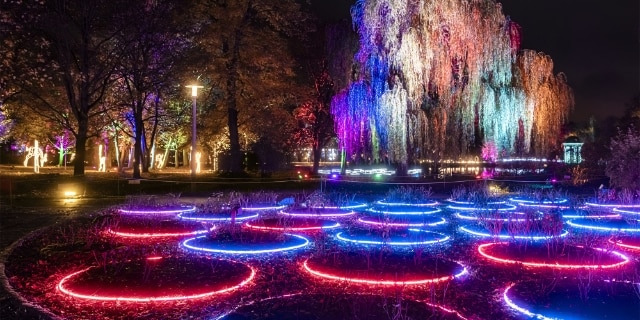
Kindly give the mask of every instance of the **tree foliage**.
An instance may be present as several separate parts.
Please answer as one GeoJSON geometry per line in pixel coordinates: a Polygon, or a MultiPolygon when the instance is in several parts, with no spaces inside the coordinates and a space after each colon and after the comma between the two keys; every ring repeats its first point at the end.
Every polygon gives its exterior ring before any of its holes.
{"type": "Polygon", "coordinates": [[[608,160],[606,166],[606,173],[610,180],[611,185],[614,187],[632,190],[640,192],[640,132],[632,124],[626,131],[620,130],[616,137],[612,138],[610,146],[611,156],[608,160]]]}

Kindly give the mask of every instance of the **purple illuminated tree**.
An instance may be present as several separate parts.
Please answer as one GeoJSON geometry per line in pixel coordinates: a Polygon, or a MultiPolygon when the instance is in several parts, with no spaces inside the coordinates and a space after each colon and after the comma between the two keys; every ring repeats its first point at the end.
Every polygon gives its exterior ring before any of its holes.
{"type": "Polygon", "coordinates": [[[69,149],[75,144],[75,140],[68,130],[64,130],[62,134],[54,136],[54,141],[52,141],[52,144],[55,149],[58,150],[58,166],[65,166],[65,156],[69,153],[69,149]]]}

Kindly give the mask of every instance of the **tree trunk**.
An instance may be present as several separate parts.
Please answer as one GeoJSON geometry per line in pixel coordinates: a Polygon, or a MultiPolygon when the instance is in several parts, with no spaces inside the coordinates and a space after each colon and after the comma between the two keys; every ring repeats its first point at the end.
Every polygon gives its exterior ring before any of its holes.
{"type": "Polygon", "coordinates": [[[141,178],[140,164],[141,164],[143,159],[142,140],[143,125],[142,124],[141,115],[139,118],[136,114],[135,125],[135,135],[134,150],[133,173],[133,178],[137,179],[141,178]]]}
{"type": "Polygon", "coordinates": [[[86,156],[86,152],[85,147],[87,139],[88,123],[88,119],[84,118],[78,118],[78,132],[76,138],[76,154],[74,164],[74,176],[83,176],[85,172],[84,164],[86,156]]]}
{"type": "Polygon", "coordinates": [[[314,176],[318,174],[319,164],[321,158],[321,154],[322,148],[320,144],[320,143],[315,142],[312,147],[313,159],[313,164],[312,173],[314,176]]]}

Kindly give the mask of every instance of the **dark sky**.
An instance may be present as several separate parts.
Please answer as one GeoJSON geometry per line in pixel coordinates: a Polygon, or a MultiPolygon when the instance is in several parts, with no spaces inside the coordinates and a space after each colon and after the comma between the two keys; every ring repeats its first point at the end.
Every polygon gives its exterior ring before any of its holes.
{"type": "MultiPolygon", "coordinates": [[[[579,122],[586,121],[592,115],[599,119],[622,115],[626,103],[640,92],[640,0],[499,0],[503,5],[503,13],[509,16],[522,27],[522,48],[543,52],[551,56],[554,62],[555,73],[564,72],[575,94],[576,106],[570,119],[579,122]]],[[[321,16],[328,19],[349,17],[349,9],[354,0],[312,0],[312,5],[321,16]]]]}

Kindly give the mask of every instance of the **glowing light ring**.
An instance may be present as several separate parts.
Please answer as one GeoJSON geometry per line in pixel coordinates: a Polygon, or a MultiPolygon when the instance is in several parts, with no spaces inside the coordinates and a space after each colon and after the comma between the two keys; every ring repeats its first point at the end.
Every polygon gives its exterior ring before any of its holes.
{"type": "Polygon", "coordinates": [[[568,235],[568,230],[563,230],[561,234],[557,235],[541,236],[536,236],[514,235],[507,235],[503,234],[495,235],[489,233],[474,231],[463,226],[458,229],[464,232],[478,236],[483,237],[495,237],[501,239],[510,239],[527,240],[531,240],[535,241],[552,239],[560,237],[564,237],[568,235]]]}
{"type": "Polygon", "coordinates": [[[640,211],[622,210],[618,208],[614,208],[613,211],[615,212],[627,214],[631,214],[640,215],[640,211]]]}
{"type": "Polygon", "coordinates": [[[376,285],[394,286],[415,285],[435,283],[452,280],[460,277],[467,273],[467,269],[463,265],[463,270],[457,274],[435,278],[417,280],[401,281],[377,280],[345,277],[333,275],[316,270],[312,269],[308,264],[308,259],[304,261],[303,266],[306,271],[316,276],[324,278],[333,280],[367,284],[376,285]]]}
{"type": "Polygon", "coordinates": [[[449,240],[451,238],[448,236],[440,233],[423,230],[413,229],[409,229],[410,231],[423,232],[427,232],[437,234],[443,237],[438,239],[433,240],[415,241],[384,241],[364,240],[360,240],[343,237],[342,234],[344,232],[339,232],[335,237],[342,241],[360,244],[371,245],[382,245],[401,246],[422,245],[435,244],[444,242],[449,240]]]}
{"type": "Polygon", "coordinates": [[[534,313],[525,308],[519,306],[511,300],[508,296],[508,292],[515,284],[516,283],[511,283],[505,290],[503,294],[503,298],[506,304],[511,308],[530,317],[542,320],[554,320],[557,318],[550,318],[543,315],[534,313]]]}
{"type": "Polygon", "coordinates": [[[220,249],[200,247],[189,245],[188,242],[201,238],[206,237],[204,236],[188,239],[182,242],[182,246],[193,250],[217,253],[232,254],[244,254],[251,255],[255,254],[272,253],[279,252],[290,251],[305,247],[309,245],[310,241],[306,238],[302,236],[294,234],[287,234],[287,235],[298,238],[304,241],[303,243],[286,247],[281,247],[269,249],[255,250],[242,250],[220,249]]]}
{"type": "Polygon", "coordinates": [[[609,208],[640,208],[640,204],[601,204],[597,203],[588,202],[584,203],[588,206],[594,207],[609,208]]]}
{"type": "Polygon", "coordinates": [[[174,233],[139,233],[123,232],[115,231],[109,228],[107,232],[114,235],[122,237],[137,238],[152,238],[175,237],[192,236],[196,235],[205,234],[212,231],[217,227],[214,226],[207,230],[199,230],[190,232],[174,233]]]}
{"type": "Polygon", "coordinates": [[[254,207],[250,207],[252,206],[246,207],[242,207],[242,210],[247,211],[271,211],[280,210],[286,208],[286,205],[275,205],[277,206],[272,206],[254,207]]]}
{"type": "Polygon", "coordinates": [[[508,199],[513,202],[525,204],[532,204],[537,205],[535,204],[544,205],[554,205],[568,202],[568,199],[550,200],[545,200],[541,201],[525,199],[513,198],[508,199]]]}
{"type": "Polygon", "coordinates": [[[537,208],[556,209],[569,209],[570,207],[571,206],[565,205],[543,204],[538,204],[522,203],[518,203],[519,206],[533,208],[537,208]]]}
{"type": "MultiPolygon", "coordinates": [[[[201,216],[197,216],[187,217],[179,213],[178,217],[184,220],[199,221],[217,221],[215,222],[224,221],[229,221],[233,220],[230,216],[224,217],[209,217],[205,214],[201,216]]],[[[257,214],[253,214],[245,216],[241,215],[242,216],[238,216],[234,217],[235,221],[240,221],[252,219],[259,217],[259,214],[255,213],[257,214]]]]}
{"type": "Polygon", "coordinates": [[[589,214],[587,211],[587,215],[571,214],[564,214],[561,216],[565,219],[580,219],[585,218],[583,219],[595,218],[600,219],[604,218],[607,219],[614,218],[618,218],[622,217],[618,214],[589,214]]]}
{"type": "Polygon", "coordinates": [[[364,218],[359,218],[358,221],[362,223],[367,224],[383,227],[383,226],[396,227],[414,227],[435,226],[447,223],[445,219],[441,217],[438,218],[441,220],[432,223],[420,222],[413,223],[409,222],[393,223],[395,222],[385,222],[365,220],[364,218]]]}
{"type": "Polygon", "coordinates": [[[326,226],[321,226],[299,227],[277,227],[265,226],[253,225],[248,222],[244,224],[245,226],[252,229],[262,230],[275,231],[311,231],[316,230],[331,229],[340,227],[340,224],[337,222],[333,222],[333,224],[326,226]]]}
{"type": "MultiPolygon", "coordinates": [[[[470,205],[475,205],[475,202],[465,201],[461,201],[450,199],[447,200],[447,202],[450,202],[455,204],[470,205]]],[[[506,204],[506,201],[494,201],[492,202],[488,202],[485,204],[492,205],[506,204]]]]}
{"type": "Polygon", "coordinates": [[[398,202],[387,202],[384,200],[380,200],[376,202],[376,203],[380,205],[389,206],[407,206],[422,207],[426,207],[424,206],[430,207],[435,206],[439,204],[436,200],[431,200],[431,202],[425,203],[418,203],[398,202]]]}
{"type": "Polygon", "coordinates": [[[506,204],[505,202],[504,207],[470,207],[451,205],[447,206],[448,209],[456,210],[471,211],[512,211],[516,209],[516,205],[506,204]]]}
{"type": "MultiPolygon", "coordinates": [[[[397,211],[381,210],[373,208],[368,209],[367,211],[374,213],[380,214],[395,215],[427,215],[437,213],[442,211],[441,209],[437,208],[430,207],[431,210],[429,211],[422,210],[418,211],[397,211]]],[[[392,207],[395,208],[399,208],[397,207],[392,207]]]]}
{"type": "Polygon", "coordinates": [[[607,227],[588,225],[581,224],[577,223],[572,220],[568,220],[567,223],[568,224],[573,227],[577,228],[594,230],[603,231],[624,232],[640,232],[640,227],[636,228],[617,228],[607,227]]]}
{"type": "Polygon", "coordinates": [[[640,250],[640,240],[639,238],[638,245],[632,245],[624,243],[620,240],[615,241],[611,237],[608,241],[611,243],[624,248],[636,250],[640,250]]]}
{"type": "Polygon", "coordinates": [[[63,293],[76,298],[91,300],[104,301],[129,302],[140,302],[144,303],[164,301],[199,299],[232,291],[248,284],[255,278],[256,271],[252,266],[247,266],[251,269],[251,273],[248,278],[247,278],[237,285],[214,291],[191,295],[185,295],[165,296],[141,298],[120,296],[103,296],[79,294],[72,291],[64,287],[65,282],[66,282],[75,276],[88,270],[95,267],[89,267],[66,276],[57,284],[57,289],[63,293]]]}
{"type": "Polygon", "coordinates": [[[368,205],[363,203],[360,203],[356,204],[340,206],[314,206],[310,208],[317,209],[338,209],[347,210],[363,208],[367,207],[368,205]]]}
{"type": "Polygon", "coordinates": [[[610,253],[622,259],[622,261],[613,264],[603,265],[583,265],[551,263],[528,262],[496,257],[489,254],[484,251],[485,248],[490,246],[508,244],[507,242],[496,242],[494,243],[489,243],[483,244],[478,247],[478,252],[487,259],[508,264],[520,264],[531,267],[543,267],[563,269],[607,269],[619,267],[629,262],[629,258],[623,254],[616,251],[609,251],[599,248],[592,248],[592,249],[603,252],[610,253]]]}
{"type": "Polygon", "coordinates": [[[326,212],[324,213],[319,211],[314,213],[310,212],[309,213],[305,212],[287,212],[283,210],[279,211],[280,214],[294,217],[344,217],[353,215],[357,212],[353,211],[331,212],[326,212]]]}
{"type": "MultiPolygon", "coordinates": [[[[458,218],[466,220],[480,220],[491,221],[520,222],[528,221],[528,219],[522,218],[502,218],[484,217],[480,217],[473,215],[465,215],[460,212],[458,212],[454,215],[458,218]]],[[[510,214],[514,214],[523,215],[523,213],[515,212],[514,212],[510,214]]],[[[541,219],[539,218],[540,219],[535,219],[537,220],[541,219]]]]}
{"type": "Polygon", "coordinates": [[[157,214],[171,214],[188,213],[192,213],[196,211],[196,207],[195,206],[191,206],[189,207],[184,207],[181,209],[168,209],[164,210],[162,209],[154,210],[148,209],[150,210],[136,210],[123,209],[121,208],[117,211],[123,214],[146,214],[150,215],[157,214]]]}

